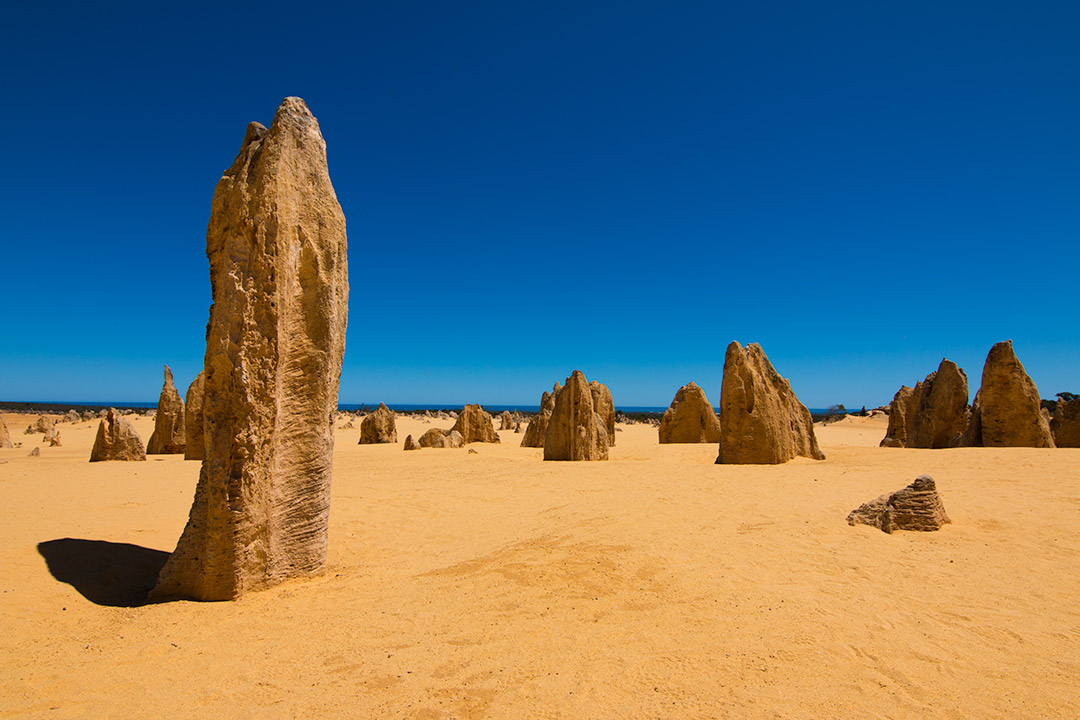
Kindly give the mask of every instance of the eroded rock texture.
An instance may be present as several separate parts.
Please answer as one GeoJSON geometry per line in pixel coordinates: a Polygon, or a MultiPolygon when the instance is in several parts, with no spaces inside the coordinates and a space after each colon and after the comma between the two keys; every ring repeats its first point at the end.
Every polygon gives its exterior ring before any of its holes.
{"type": "Polygon", "coordinates": [[[964,446],[1054,448],[1048,420],[1041,410],[1041,403],[1037,388],[1014,353],[1011,340],[994,344],[989,353],[983,371],[981,386],[974,401],[969,424],[958,444],[964,446]]]}
{"type": "Polygon", "coordinates": [[[950,522],[936,489],[935,481],[928,475],[921,475],[913,483],[899,491],[881,496],[852,511],[846,519],[851,526],[859,523],[874,526],[888,533],[898,530],[923,531],[935,531],[950,522]]]}
{"type": "Polygon", "coordinates": [[[445,430],[437,428],[431,428],[424,433],[419,439],[418,443],[420,447],[441,448],[461,448],[465,444],[463,436],[456,430],[445,430]]]}
{"type": "Polygon", "coordinates": [[[477,404],[467,404],[457,418],[452,430],[459,432],[463,438],[465,443],[478,442],[499,443],[500,439],[494,428],[492,417],[477,404]]]}
{"type": "Polygon", "coordinates": [[[515,420],[513,415],[508,411],[503,411],[500,416],[500,430],[513,430],[515,427],[515,420]]]}
{"type": "Polygon", "coordinates": [[[200,372],[189,386],[186,393],[184,409],[185,421],[184,425],[186,437],[184,452],[185,460],[204,460],[205,448],[204,421],[202,408],[204,387],[204,371],[200,372]]]}
{"type": "Polygon", "coordinates": [[[716,464],[780,464],[800,455],[820,460],[825,457],[817,445],[810,413],[794,394],[788,381],[777,373],[759,345],[753,342],[744,349],[736,342],[731,342],[726,352],[721,391],[720,415],[721,437],[716,464]]]}
{"type": "Polygon", "coordinates": [[[8,429],[1,417],[0,419],[0,448],[12,448],[13,446],[8,429]]]}
{"type": "Polygon", "coordinates": [[[555,397],[553,411],[548,419],[544,442],[544,460],[563,461],[588,461],[608,459],[609,440],[604,419],[595,411],[592,391],[582,371],[575,370],[555,397]]]}
{"type": "Polygon", "coordinates": [[[397,443],[396,423],[396,415],[384,403],[380,403],[376,411],[364,417],[361,423],[359,444],[397,443]]]}
{"type": "Polygon", "coordinates": [[[152,598],[187,597],[203,600],[228,600],[291,578],[321,574],[325,569],[335,415],[347,319],[348,287],[345,220],[328,175],[325,145],[315,118],[300,98],[285,98],[268,129],[257,123],[249,124],[239,153],[216,187],[207,235],[213,303],[210,311],[204,367],[203,413],[206,449],[190,517],[177,546],[161,572],[152,598]]]}
{"type": "Polygon", "coordinates": [[[556,381],[551,392],[543,392],[542,394],[539,413],[528,422],[520,447],[526,447],[543,448],[548,421],[554,408],[555,398],[562,386],[556,381]]]}
{"type": "Polygon", "coordinates": [[[117,460],[122,461],[146,461],[146,454],[143,444],[131,423],[120,415],[115,409],[109,408],[104,418],[100,420],[97,433],[89,462],[117,460]]]}
{"type": "Polygon", "coordinates": [[[608,437],[609,446],[615,446],[615,412],[612,394],[607,386],[594,380],[589,382],[589,388],[592,396],[594,411],[601,419],[608,437]]]}
{"type": "Polygon", "coordinates": [[[720,443],[720,421],[702,389],[692,381],[678,390],[671,404],[662,416],[659,427],[659,440],[660,444],[677,443],[720,443]]]}
{"type": "Polygon", "coordinates": [[[967,405],[968,387],[966,374],[953,362],[943,358],[938,368],[913,388],[902,386],[890,404],[889,424],[885,438],[879,444],[883,447],[903,447],[940,449],[958,446],[962,435],[969,422],[967,405]]]}
{"type": "Polygon", "coordinates": [[[404,450],[419,450],[422,446],[415,440],[411,434],[406,437],[404,444],[404,450]]]}
{"type": "Polygon", "coordinates": [[[1069,401],[1058,398],[1054,414],[1050,426],[1056,447],[1062,448],[1066,447],[1073,448],[1080,447],[1080,397],[1069,401]]]}
{"type": "Polygon", "coordinates": [[[165,364],[164,369],[164,383],[159,398],[155,420],[155,427],[148,442],[147,454],[184,454],[186,445],[185,416],[184,404],[175,387],[171,369],[165,364]]]}

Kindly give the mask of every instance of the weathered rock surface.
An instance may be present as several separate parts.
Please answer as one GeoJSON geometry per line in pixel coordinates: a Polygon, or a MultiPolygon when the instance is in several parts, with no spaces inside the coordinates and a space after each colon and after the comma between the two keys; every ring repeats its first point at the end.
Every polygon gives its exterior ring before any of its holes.
{"type": "Polygon", "coordinates": [[[515,420],[512,414],[507,411],[503,411],[500,416],[500,430],[513,430],[515,427],[515,420]]]}
{"type": "Polygon", "coordinates": [[[170,368],[164,365],[164,383],[159,398],[155,420],[155,427],[148,442],[147,454],[184,454],[186,444],[185,415],[184,403],[174,385],[173,375],[170,368]]]}
{"type": "Polygon", "coordinates": [[[950,521],[946,514],[932,477],[928,475],[921,475],[913,483],[899,491],[881,496],[852,511],[847,518],[849,525],[860,523],[877,527],[887,533],[897,530],[924,531],[936,531],[950,521]]]}
{"type": "Polygon", "coordinates": [[[662,416],[658,432],[660,444],[677,443],[720,443],[720,421],[702,389],[692,381],[679,389],[669,407],[662,416]]]}
{"type": "Polygon", "coordinates": [[[12,448],[13,444],[10,438],[10,434],[7,427],[2,418],[0,418],[0,448],[12,448]]]}
{"type": "Polygon", "coordinates": [[[52,427],[48,429],[43,437],[42,442],[51,442],[59,435],[59,429],[52,427]]]}
{"type": "Polygon", "coordinates": [[[464,437],[456,430],[445,430],[437,428],[431,428],[424,433],[420,438],[418,442],[420,447],[439,448],[459,448],[464,446],[464,437]]]}
{"type": "Polygon", "coordinates": [[[561,461],[592,461],[608,459],[609,441],[604,419],[595,411],[592,391],[582,371],[575,370],[555,397],[553,411],[548,419],[544,442],[544,460],[561,461]]]}
{"type": "Polygon", "coordinates": [[[65,416],[65,421],[72,423],[77,423],[81,421],[81,417],[79,413],[73,409],[70,409],[65,416]]]}
{"type": "Polygon", "coordinates": [[[204,378],[204,371],[200,371],[188,388],[186,394],[184,408],[184,417],[185,441],[184,454],[185,460],[203,460],[205,453],[205,442],[203,408],[204,378]]]}
{"type": "Polygon", "coordinates": [[[981,386],[974,401],[969,424],[959,443],[963,446],[1051,448],[1054,444],[1047,419],[1041,411],[1041,403],[1037,388],[1016,356],[1012,346],[1012,340],[994,344],[989,353],[984,366],[981,386]]]}
{"type": "Polygon", "coordinates": [[[35,447],[31,449],[31,450],[28,454],[28,456],[33,457],[37,457],[41,455],[40,447],[35,447]]]}
{"type": "Polygon", "coordinates": [[[415,440],[411,434],[406,437],[404,445],[404,450],[419,450],[422,446],[415,440]]]}
{"type": "Polygon", "coordinates": [[[48,439],[50,447],[57,447],[61,446],[60,430],[55,430],[52,435],[48,439]]]}
{"type": "Polygon", "coordinates": [[[904,447],[937,449],[957,446],[969,420],[967,407],[968,385],[966,374],[953,362],[943,358],[936,371],[931,373],[913,389],[902,386],[896,395],[890,408],[888,429],[885,437],[879,444],[883,447],[904,447]]]}
{"type": "Polygon", "coordinates": [[[562,388],[561,384],[556,381],[551,392],[546,391],[542,393],[539,413],[529,421],[523,435],[520,447],[528,447],[543,448],[548,421],[554,408],[555,397],[562,388]]]}
{"type": "Polygon", "coordinates": [[[607,386],[594,380],[588,384],[592,395],[594,410],[601,419],[608,437],[609,446],[615,446],[615,412],[612,394],[607,386]]]}
{"type": "Polygon", "coordinates": [[[34,432],[46,433],[55,426],[55,422],[50,418],[43,416],[39,416],[32,425],[34,432]]]}
{"type": "Polygon", "coordinates": [[[205,454],[187,527],[159,576],[152,598],[187,597],[203,600],[231,599],[291,578],[322,574],[326,561],[335,417],[347,319],[348,283],[345,220],[327,172],[325,145],[318,123],[300,98],[285,98],[268,129],[257,123],[249,124],[239,154],[216,186],[207,236],[213,303],[207,330],[203,402],[205,454]]]}
{"type": "Polygon", "coordinates": [[[397,443],[396,416],[384,403],[380,403],[375,411],[363,418],[361,423],[359,444],[397,443]]]}
{"type": "Polygon", "coordinates": [[[731,342],[726,352],[721,392],[720,414],[721,436],[717,464],[780,464],[799,456],[822,460],[825,456],[818,447],[809,410],[797,399],[788,381],[777,373],[759,345],[753,342],[744,349],[736,342],[731,342]]]}
{"type": "Polygon", "coordinates": [[[1067,402],[1059,397],[1050,426],[1056,447],[1063,448],[1067,447],[1072,448],[1080,447],[1080,397],[1067,402]]]}
{"type": "Polygon", "coordinates": [[[146,454],[142,442],[131,423],[120,415],[116,410],[109,408],[104,418],[100,420],[97,433],[90,458],[90,462],[115,460],[120,461],[146,461],[146,454]]]}
{"type": "Polygon", "coordinates": [[[464,439],[465,443],[477,442],[500,443],[500,438],[495,430],[492,417],[477,404],[467,404],[457,418],[452,430],[458,431],[464,439]]]}

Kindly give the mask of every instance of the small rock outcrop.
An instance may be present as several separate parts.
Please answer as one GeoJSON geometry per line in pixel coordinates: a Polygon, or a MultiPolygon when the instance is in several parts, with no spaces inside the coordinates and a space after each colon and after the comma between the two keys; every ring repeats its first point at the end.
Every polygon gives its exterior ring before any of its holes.
{"type": "Polygon", "coordinates": [[[41,455],[40,447],[34,446],[28,454],[28,456],[33,457],[37,457],[41,455]]]}
{"type": "Polygon", "coordinates": [[[555,397],[562,387],[557,381],[550,393],[546,391],[542,393],[539,413],[528,422],[520,447],[543,448],[548,421],[554,408],[555,397]]]}
{"type": "Polygon", "coordinates": [[[184,454],[186,445],[185,414],[184,404],[175,387],[171,369],[165,364],[164,369],[164,383],[159,398],[155,420],[155,427],[148,442],[147,454],[184,454]]]}
{"type": "Polygon", "coordinates": [[[419,450],[422,446],[415,440],[411,434],[406,437],[404,444],[404,450],[419,450]]]}
{"type": "Polygon", "coordinates": [[[1047,418],[1041,409],[1041,400],[1036,386],[1013,351],[1012,340],[996,343],[989,352],[984,366],[981,386],[974,401],[968,426],[958,443],[962,446],[1052,448],[1054,443],[1047,418]]]}
{"type": "Polygon", "coordinates": [[[818,446],[809,411],[797,398],[788,381],[777,373],[760,346],[754,342],[745,348],[732,341],[726,352],[721,391],[720,414],[721,437],[716,464],[780,464],[799,456],[821,460],[825,457],[818,446]]]}
{"type": "Polygon", "coordinates": [[[1050,423],[1050,427],[1056,447],[1063,448],[1075,448],[1080,447],[1080,398],[1067,401],[1059,397],[1056,405],[1055,412],[1050,423]]]}
{"type": "Polygon", "coordinates": [[[0,448],[12,448],[13,444],[10,438],[10,434],[7,427],[2,418],[0,418],[0,448]]]}
{"type": "Polygon", "coordinates": [[[492,417],[477,404],[467,404],[457,418],[452,430],[459,432],[464,439],[465,443],[479,442],[500,443],[500,438],[495,430],[492,417]]]}
{"type": "Polygon", "coordinates": [[[898,530],[921,531],[935,531],[950,522],[936,489],[935,481],[928,475],[921,475],[908,486],[899,491],[881,496],[860,506],[848,515],[847,521],[851,526],[857,523],[875,526],[888,534],[898,530]]]}
{"type": "Polygon", "coordinates": [[[363,418],[360,430],[359,444],[397,443],[396,416],[384,403],[380,403],[375,411],[363,418]]]}
{"type": "Polygon", "coordinates": [[[39,416],[35,421],[32,426],[34,432],[43,433],[48,433],[49,430],[55,428],[55,423],[53,419],[43,416],[39,416]]]}
{"type": "Polygon", "coordinates": [[[146,461],[146,454],[143,444],[130,422],[119,414],[115,409],[109,408],[104,418],[100,420],[97,433],[89,462],[106,461],[146,461]]]}
{"type": "Polygon", "coordinates": [[[515,420],[513,415],[508,411],[503,411],[500,416],[500,430],[513,430],[515,427],[515,420]]]}
{"type": "Polygon", "coordinates": [[[661,418],[659,429],[659,444],[679,443],[720,443],[720,421],[702,389],[692,381],[677,391],[672,402],[661,418]]]}
{"type": "Polygon", "coordinates": [[[61,447],[60,431],[56,429],[48,440],[50,447],[61,447]]]}
{"type": "Polygon", "coordinates": [[[592,395],[594,410],[601,419],[605,428],[608,438],[609,446],[613,447],[615,443],[615,412],[612,394],[607,386],[594,380],[588,384],[592,395]]]}
{"type": "Polygon", "coordinates": [[[424,433],[419,439],[418,443],[420,447],[439,448],[460,448],[464,446],[464,437],[456,430],[445,430],[437,428],[431,428],[424,433]]]}
{"type": "Polygon", "coordinates": [[[969,421],[967,408],[968,386],[966,374],[952,361],[943,358],[937,370],[931,373],[913,389],[903,385],[897,393],[890,408],[888,429],[885,437],[879,444],[883,447],[903,447],[936,449],[957,447],[969,421]]]}
{"type": "Polygon", "coordinates": [[[203,403],[205,454],[187,525],[161,572],[151,600],[186,597],[202,600],[226,600],[291,579],[322,574],[326,567],[335,417],[348,314],[347,227],[327,170],[326,146],[317,121],[300,98],[285,98],[269,127],[249,123],[238,155],[216,185],[206,234],[213,304],[206,332],[203,403]]]}
{"type": "Polygon", "coordinates": [[[586,378],[581,371],[575,369],[555,397],[553,411],[548,419],[544,442],[544,461],[595,461],[608,459],[609,441],[605,421],[595,410],[592,391],[586,378]]]}
{"type": "Polygon", "coordinates": [[[184,454],[185,460],[204,460],[205,448],[204,421],[203,413],[204,371],[200,371],[188,388],[186,394],[184,408],[184,419],[185,441],[184,454]]]}

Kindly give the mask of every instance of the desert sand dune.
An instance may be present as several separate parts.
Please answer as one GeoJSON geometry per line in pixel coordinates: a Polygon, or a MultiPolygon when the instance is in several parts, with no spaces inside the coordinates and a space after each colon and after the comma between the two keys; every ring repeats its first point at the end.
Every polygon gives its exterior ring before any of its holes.
{"type": "MultiPolygon", "coordinates": [[[[146,463],[88,462],[97,421],[63,425],[64,445],[26,457],[42,436],[21,434],[33,417],[5,415],[17,447],[0,452],[0,619],[0,717],[82,717],[677,718],[844,717],[919,718],[1074,717],[1080,714],[1080,449],[976,448],[933,450],[877,448],[887,424],[884,418],[853,418],[814,428],[827,460],[798,459],[774,466],[715,465],[715,444],[659,445],[652,425],[621,425],[606,463],[543,463],[543,449],[523,448],[507,429],[501,443],[403,453],[401,444],[357,445],[358,430],[337,430],[327,574],[321,578],[293,581],[235,602],[136,605],[185,525],[200,465],[179,455],[151,456],[146,463]],[[844,521],[854,507],[926,473],[932,475],[953,523],[934,533],[884,532],[844,521]]],[[[422,434],[431,424],[398,415],[398,436],[422,434]]],[[[149,437],[154,421],[136,418],[139,436],[149,437]]]]}

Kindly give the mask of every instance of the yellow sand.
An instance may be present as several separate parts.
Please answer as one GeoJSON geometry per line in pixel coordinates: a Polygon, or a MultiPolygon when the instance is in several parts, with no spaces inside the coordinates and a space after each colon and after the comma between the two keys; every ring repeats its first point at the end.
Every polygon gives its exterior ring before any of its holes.
{"type": "MultiPolygon", "coordinates": [[[[797,460],[781,466],[715,466],[716,445],[658,445],[654,427],[622,425],[608,463],[543,463],[541,450],[518,448],[521,435],[502,431],[503,444],[405,452],[397,445],[357,446],[358,429],[337,432],[328,574],[224,603],[176,602],[135,608],[96,604],[49,572],[43,551],[61,574],[106,602],[122,599],[161,556],[143,549],[171,551],[186,520],[200,464],[174,456],[152,456],[146,463],[87,463],[97,423],[61,424],[63,446],[26,457],[42,436],[21,435],[31,416],[4,416],[19,447],[0,453],[0,575],[0,717],[95,718],[483,718],[1072,718],[1080,715],[1080,450],[968,449],[934,451],[879,449],[885,419],[850,419],[816,430],[827,461],[797,460]],[[899,489],[924,472],[934,476],[953,524],[936,533],[885,533],[844,522],[849,510],[882,493],[899,489]]],[[[399,438],[433,426],[418,420],[398,419],[399,438]]],[[[134,423],[145,442],[153,423],[141,418],[134,423]]]]}

